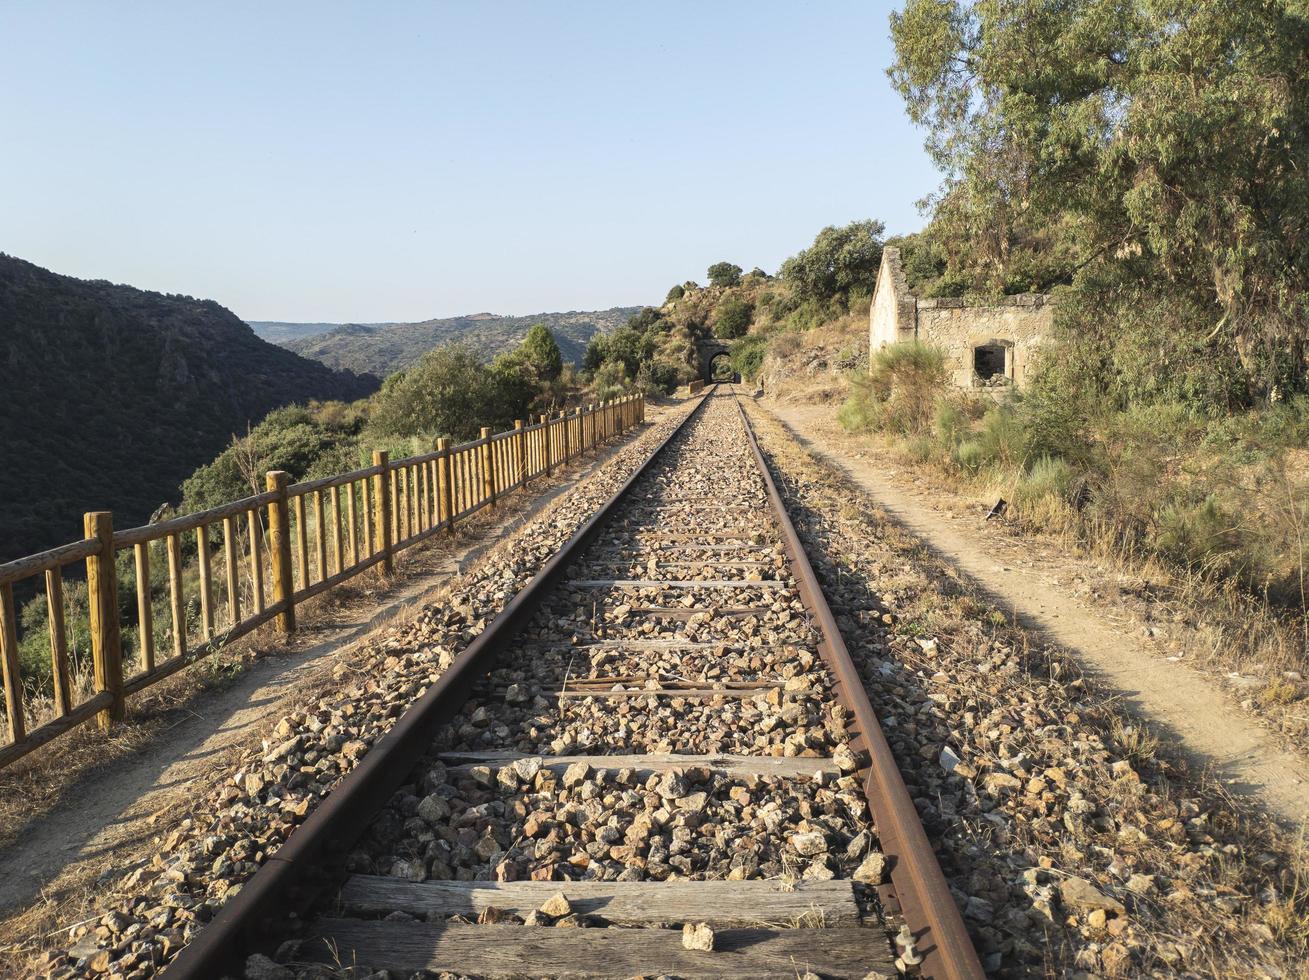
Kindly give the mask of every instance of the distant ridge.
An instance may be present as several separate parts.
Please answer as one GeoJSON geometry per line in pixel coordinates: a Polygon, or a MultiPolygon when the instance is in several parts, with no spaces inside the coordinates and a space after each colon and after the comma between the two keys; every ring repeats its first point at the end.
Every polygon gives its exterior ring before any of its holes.
{"type": "Polygon", "coordinates": [[[0,374],[4,379],[0,421],[0,562],[81,537],[81,512],[96,509],[111,509],[120,528],[144,522],[163,501],[177,501],[180,482],[274,408],[299,401],[362,398],[378,388],[378,379],[332,370],[258,338],[239,318],[216,302],[63,276],[0,253],[0,374]]]}
{"type": "Polygon", "coordinates": [[[434,346],[458,340],[470,342],[486,361],[516,345],[531,326],[541,322],[554,332],[565,361],[579,362],[588,342],[595,334],[608,332],[622,325],[641,308],[636,306],[594,311],[573,311],[514,316],[504,316],[486,312],[407,323],[356,323],[340,324],[251,321],[250,326],[264,338],[334,368],[364,372],[383,377],[404,368],[434,346]]]}

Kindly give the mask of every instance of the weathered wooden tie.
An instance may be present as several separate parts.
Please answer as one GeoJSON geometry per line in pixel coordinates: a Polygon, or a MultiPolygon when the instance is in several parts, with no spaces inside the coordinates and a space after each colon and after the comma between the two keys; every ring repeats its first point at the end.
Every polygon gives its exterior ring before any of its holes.
{"type": "Polygon", "coordinates": [[[788,583],[776,580],[680,580],[658,579],[579,579],[568,581],[565,586],[575,589],[623,588],[647,589],[670,588],[711,588],[724,589],[747,588],[774,589],[789,588],[788,583]]]}
{"type": "MultiPolygon", "coordinates": [[[[720,754],[702,755],[670,753],[647,753],[630,755],[583,755],[542,757],[542,769],[561,774],[576,763],[584,763],[594,770],[602,769],[613,771],[630,769],[642,777],[675,769],[706,768],[721,774],[736,777],[815,778],[821,774],[831,776],[839,775],[839,769],[829,757],[784,757],[720,754]]],[[[504,751],[456,752],[441,753],[440,758],[452,772],[466,772],[475,766],[482,765],[498,768],[535,757],[521,753],[504,751]]]]}
{"type": "Polygon", "coordinates": [[[827,929],[733,929],[719,931],[714,952],[684,950],[680,929],[566,929],[503,925],[432,924],[421,922],[327,919],[319,921],[301,950],[324,963],[362,963],[374,969],[445,972],[493,978],[529,975],[592,978],[669,975],[686,979],[794,977],[810,971],[827,978],[863,978],[873,971],[896,974],[884,932],[851,925],[827,929]]]}
{"type": "Polygon", "coordinates": [[[490,907],[521,917],[538,908],[555,894],[563,893],[576,913],[600,918],[611,924],[653,926],[691,921],[708,923],[715,927],[788,926],[800,921],[830,927],[859,924],[861,917],[851,881],[801,881],[788,885],[776,880],[726,881],[605,882],[597,881],[554,882],[430,881],[416,883],[391,877],[356,875],[347,880],[339,897],[344,912],[365,915],[398,911],[421,917],[462,915],[473,919],[490,907]]]}

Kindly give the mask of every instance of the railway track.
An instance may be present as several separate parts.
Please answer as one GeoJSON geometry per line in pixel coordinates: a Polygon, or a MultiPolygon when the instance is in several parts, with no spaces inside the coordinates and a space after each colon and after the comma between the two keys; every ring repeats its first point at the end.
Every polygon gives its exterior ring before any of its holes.
{"type": "Polygon", "coordinates": [[[980,966],[824,599],[735,396],[714,392],[480,635],[167,970],[180,978],[239,973],[245,956],[262,950],[305,977],[343,967],[408,976],[417,971],[474,976],[862,977],[903,971],[934,977],[980,977],[980,966]]]}

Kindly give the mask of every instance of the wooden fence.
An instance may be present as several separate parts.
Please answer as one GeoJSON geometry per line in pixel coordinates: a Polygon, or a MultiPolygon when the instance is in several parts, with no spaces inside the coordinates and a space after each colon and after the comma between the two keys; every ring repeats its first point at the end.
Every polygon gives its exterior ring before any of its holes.
{"type": "Polygon", "coordinates": [[[8,743],[0,747],[0,768],[94,717],[103,729],[123,717],[126,697],[154,684],[221,646],[274,619],[280,632],[294,631],[296,605],[375,566],[389,574],[395,553],[445,530],[542,474],[644,421],[644,396],[636,395],[566,412],[494,434],[484,427],[478,440],[455,446],[440,438],[432,452],[391,462],[385,452],[374,452],[372,467],[291,485],[285,472],[268,472],[265,492],[204,511],[128,530],[114,530],[110,511],[84,514],[84,539],[0,565],[0,652],[8,743]],[[44,576],[54,719],[26,731],[14,585],[37,576],[44,576]],[[78,702],[70,669],[63,569],[85,562],[90,652],[94,675],[90,693],[78,702]],[[138,673],[125,678],[116,565],[117,553],[131,550],[135,570],[138,673]],[[166,649],[160,649],[150,571],[152,561],[167,562],[166,649]],[[198,616],[188,617],[183,558],[184,538],[187,549],[194,540],[198,616]]]}

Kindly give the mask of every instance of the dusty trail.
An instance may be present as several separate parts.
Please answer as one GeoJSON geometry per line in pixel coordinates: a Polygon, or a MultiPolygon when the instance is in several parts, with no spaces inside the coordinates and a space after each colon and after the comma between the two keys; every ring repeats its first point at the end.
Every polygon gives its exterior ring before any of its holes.
{"type": "Polygon", "coordinates": [[[1169,662],[1128,624],[1128,617],[1086,603],[1061,584],[1060,579],[1077,572],[1093,577],[1102,574],[1074,556],[1035,558],[1018,543],[983,534],[981,514],[952,521],[910,488],[910,480],[879,465],[840,430],[831,407],[767,402],[766,406],[807,449],[835,464],[893,518],[980,586],[1002,608],[1010,608],[1020,623],[1041,638],[1067,650],[1102,686],[1116,691],[1132,712],[1147,721],[1166,746],[1217,777],[1232,794],[1258,801],[1286,825],[1299,826],[1309,812],[1309,764],[1302,756],[1281,746],[1275,736],[1238,710],[1211,682],[1185,665],[1169,662]]]}

